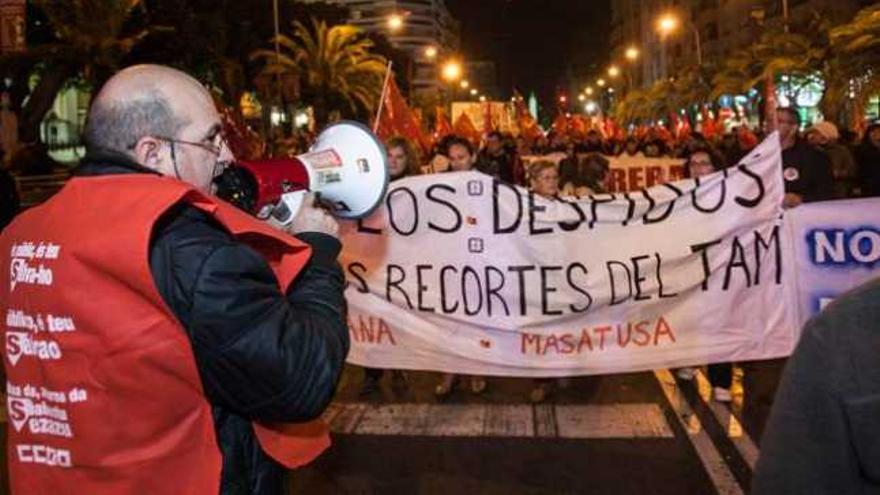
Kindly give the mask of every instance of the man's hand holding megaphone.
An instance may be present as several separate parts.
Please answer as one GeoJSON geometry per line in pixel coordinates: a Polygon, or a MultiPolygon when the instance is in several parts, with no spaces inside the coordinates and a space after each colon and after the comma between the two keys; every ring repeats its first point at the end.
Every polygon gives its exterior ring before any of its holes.
{"type": "Polygon", "coordinates": [[[271,214],[267,220],[269,224],[291,234],[299,234],[307,232],[318,232],[338,238],[339,226],[336,220],[332,217],[328,211],[317,199],[314,193],[310,192],[306,194],[298,211],[290,222],[286,224],[277,221],[271,214]]]}

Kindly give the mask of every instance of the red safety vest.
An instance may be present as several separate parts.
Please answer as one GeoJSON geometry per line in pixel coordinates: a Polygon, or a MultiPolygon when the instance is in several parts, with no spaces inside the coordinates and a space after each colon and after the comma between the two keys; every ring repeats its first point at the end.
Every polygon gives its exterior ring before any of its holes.
{"type": "MultiPolygon", "coordinates": [[[[236,238],[262,253],[285,291],[311,255],[309,247],[222,202],[210,198],[177,180],[145,174],[74,178],[51,200],[20,215],[0,236],[0,309],[6,318],[4,360],[7,374],[8,418],[8,460],[13,494],[81,493],[85,494],[168,493],[201,495],[219,493],[221,462],[210,406],[205,397],[190,344],[185,331],[157,292],[148,262],[151,235],[157,219],[174,205],[183,201],[210,214],[236,238]]],[[[316,422],[293,425],[253,424],[262,448],[275,459],[290,468],[310,462],[330,445],[326,424],[316,422]]]]}

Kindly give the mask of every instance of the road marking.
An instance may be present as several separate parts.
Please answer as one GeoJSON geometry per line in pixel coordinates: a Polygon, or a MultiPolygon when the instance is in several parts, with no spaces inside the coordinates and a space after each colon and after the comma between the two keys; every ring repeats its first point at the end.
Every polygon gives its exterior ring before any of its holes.
{"type": "Polygon", "coordinates": [[[336,403],[323,416],[334,432],[359,435],[397,435],[439,437],[483,437],[597,439],[673,438],[674,434],[658,404],[562,405],[543,404],[534,406],[525,404],[505,405],[429,404],[390,404],[336,403]]]}
{"type": "Polygon", "coordinates": [[[686,399],[678,389],[675,380],[669,370],[654,370],[655,376],[669,404],[672,408],[679,423],[684,429],[702,464],[719,494],[724,495],[741,495],[743,491],[719,452],[691,409],[686,399]]]}
{"type": "Polygon", "coordinates": [[[698,392],[701,399],[709,408],[720,425],[724,428],[727,435],[750,469],[754,471],[759,454],[758,448],[730,408],[712,399],[712,387],[702,370],[698,370],[695,376],[698,392]]]}

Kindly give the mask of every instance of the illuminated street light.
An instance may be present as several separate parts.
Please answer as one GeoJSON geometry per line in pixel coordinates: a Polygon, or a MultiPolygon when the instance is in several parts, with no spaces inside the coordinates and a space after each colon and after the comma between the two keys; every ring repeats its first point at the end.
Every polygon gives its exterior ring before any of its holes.
{"type": "Polygon", "coordinates": [[[597,106],[595,102],[591,101],[585,104],[585,110],[589,113],[595,112],[597,110],[597,106]]]}
{"type": "Polygon", "coordinates": [[[469,81],[467,80],[462,80],[460,84],[460,87],[463,89],[467,89],[469,86],[469,81]]]}
{"type": "Polygon", "coordinates": [[[639,51],[636,47],[632,46],[626,49],[625,56],[626,58],[631,61],[635,61],[639,56],[640,55],[639,51]]]}
{"type": "Polygon", "coordinates": [[[567,97],[564,95],[560,95],[558,101],[560,102],[558,103],[565,104],[567,101],[567,97]]]}
{"type": "Polygon", "coordinates": [[[614,88],[609,87],[607,90],[609,94],[613,94],[614,92],[614,88]]]}
{"type": "Polygon", "coordinates": [[[609,77],[614,78],[615,78],[620,75],[620,70],[617,66],[613,65],[609,67],[607,72],[608,72],[609,77]]]}
{"type": "Polygon", "coordinates": [[[586,95],[590,96],[591,95],[594,93],[594,89],[591,87],[587,87],[585,90],[586,95]]]}
{"type": "Polygon", "coordinates": [[[387,25],[390,31],[395,32],[401,30],[404,24],[404,19],[402,15],[398,14],[391,14],[387,19],[387,25]]]}
{"type": "Polygon", "coordinates": [[[596,82],[596,84],[600,87],[604,87],[606,83],[607,82],[603,79],[598,79],[596,82]]]}
{"type": "Polygon", "coordinates": [[[657,24],[657,29],[661,34],[665,35],[670,34],[678,28],[679,22],[678,18],[671,14],[664,14],[658,19],[657,24]]]}
{"type": "Polygon", "coordinates": [[[579,101],[584,102],[586,100],[586,96],[584,94],[580,94],[578,97],[579,101]]]}
{"type": "Polygon", "coordinates": [[[429,46],[425,48],[424,54],[426,58],[430,59],[434,59],[438,56],[438,51],[436,47],[432,46],[429,46]]]}
{"type": "Polygon", "coordinates": [[[486,96],[482,95],[479,97],[479,101],[482,102],[486,102],[487,100],[486,96]]]}
{"type": "Polygon", "coordinates": [[[473,96],[477,96],[478,94],[478,90],[475,88],[474,88],[470,90],[470,94],[473,96]]]}
{"type": "Polygon", "coordinates": [[[442,75],[443,79],[449,82],[454,82],[458,80],[462,75],[462,68],[460,63],[454,60],[450,60],[445,63],[442,68],[442,75]]]}

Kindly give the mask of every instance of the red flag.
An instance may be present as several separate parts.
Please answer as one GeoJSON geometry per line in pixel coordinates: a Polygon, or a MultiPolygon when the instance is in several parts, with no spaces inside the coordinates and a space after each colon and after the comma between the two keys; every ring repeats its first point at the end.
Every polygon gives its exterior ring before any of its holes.
{"type": "Polygon", "coordinates": [[[768,133],[775,131],[777,128],[777,111],[778,103],[776,93],[775,83],[772,74],[766,78],[765,111],[765,125],[768,133]]]}
{"type": "Polygon", "coordinates": [[[389,84],[377,127],[377,135],[384,140],[397,136],[402,136],[419,145],[423,152],[429,152],[431,145],[431,141],[429,137],[423,130],[416,114],[412,111],[400,92],[393,77],[389,79],[389,84]]]}
{"type": "Polygon", "coordinates": [[[528,110],[525,105],[522,97],[518,92],[514,91],[515,99],[515,117],[521,134],[527,139],[534,140],[544,135],[543,131],[540,127],[535,119],[528,110]]]}
{"type": "Polygon", "coordinates": [[[588,123],[583,115],[573,115],[569,120],[569,134],[573,137],[580,140],[585,138],[589,127],[588,123]]]}
{"type": "Polygon", "coordinates": [[[494,131],[494,125],[492,119],[492,113],[491,102],[486,101],[484,111],[484,134],[488,134],[494,131]]]}
{"type": "Polygon", "coordinates": [[[436,109],[435,124],[433,137],[435,142],[437,142],[448,135],[453,133],[452,125],[450,123],[445,113],[445,109],[442,107],[437,107],[436,109]]]}
{"type": "Polygon", "coordinates": [[[552,124],[552,128],[555,132],[559,134],[563,134],[567,133],[569,128],[569,124],[568,119],[564,113],[559,113],[557,117],[552,124]]]}
{"type": "Polygon", "coordinates": [[[702,133],[707,139],[711,139],[717,134],[718,130],[714,119],[710,116],[708,108],[704,105],[701,112],[702,116],[702,133]]]}
{"type": "Polygon", "coordinates": [[[472,121],[465,112],[462,112],[453,124],[453,130],[456,135],[466,138],[476,146],[480,140],[480,134],[474,125],[472,121]]]}

